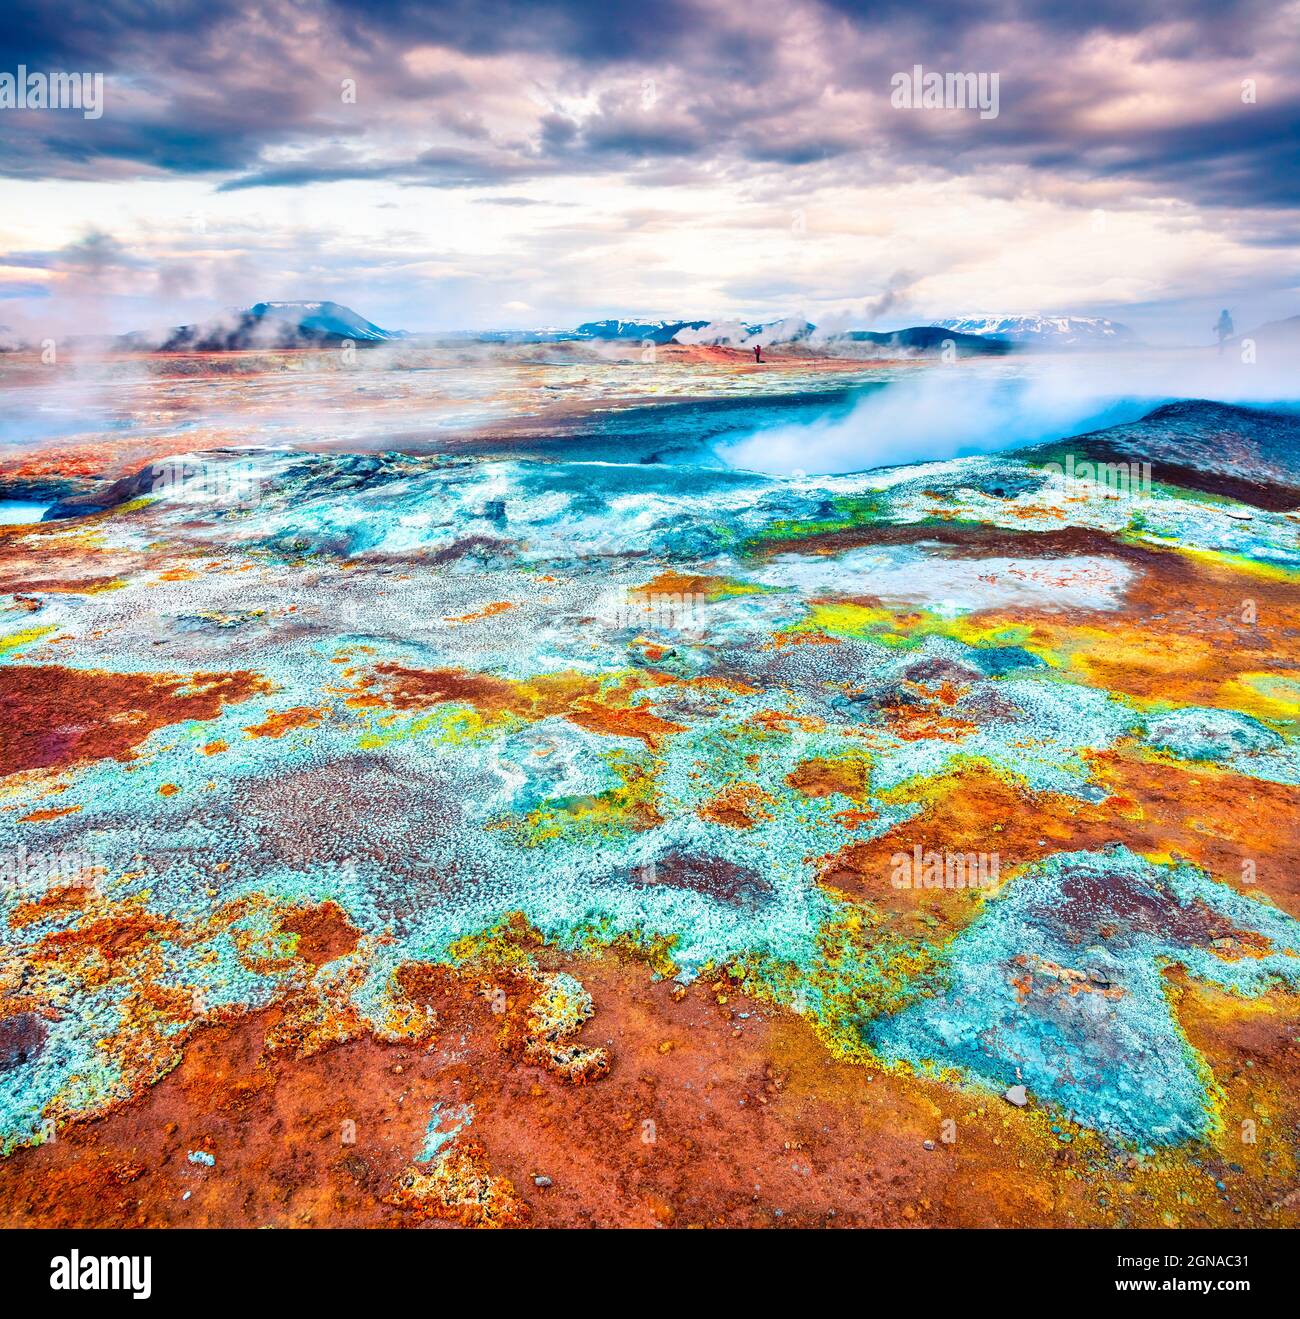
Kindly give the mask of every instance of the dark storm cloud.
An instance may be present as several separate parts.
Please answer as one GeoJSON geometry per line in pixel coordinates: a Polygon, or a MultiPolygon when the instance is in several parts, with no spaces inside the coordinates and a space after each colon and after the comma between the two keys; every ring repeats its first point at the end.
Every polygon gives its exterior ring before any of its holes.
{"type": "Polygon", "coordinates": [[[959,49],[971,30],[980,27],[992,28],[1015,22],[1026,22],[1045,35],[1052,34],[1072,40],[1091,32],[1131,35],[1152,32],[1170,24],[1185,25],[1176,45],[1184,58],[1200,53],[1251,49],[1237,43],[1261,19],[1276,11],[1274,0],[1090,0],[1085,4],[1063,0],[928,0],[924,5],[908,0],[821,0],[827,8],[858,24],[922,35],[933,49],[959,49]]]}
{"type": "Polygon", "coordinates": [[[228,192],[267,187],[301,186],[305,184],[354,180],[386,180],[397,183],[460,188],[495,186],[561,172],[561,164],[536,157],[512,158],[461,148],[432,148],[411,159],[388,163],[374,162],[336,152],[227,179],[219,185],[217,191],[228,192]]]}
{"type": "Polygon", "coordinates": [[[791,138],[784,141],[765,138],[760,136],[743,145],[742,150],[746,159],[757,162],[798,166],[825,161],[863,149],[860,138],[813,137],[791,138]]]}
{"type": "Polygon", "coordinates": [[[256,28],[250,25],[248,3],[235,0],[77,0],[54,7],[46,0],[9,0],[0,9],[0,70],[104,72],[104,114],[90,121],[74,111],[0,111],[0,174],[32,178],[114,179],[150,175],[222,175],[255,167],[266,147],[328,134],[347,137],[355,128],[319,119],[320,78],[305,77],[287,30],[289,15],[308,13],[312,2],[272,0],[256,28]]]}
{"type": "Polygon", "coordinates": [[[435,187],[502,186],[540,177],[662,170],[686,180],[696,168],[785,173],[799,187],[834,163],[839,182],[864,183],[918,168],[981,176],[1016,165],[1074,180],[1120,180],[1206,206],[1294,207],[1300,199],[1291,143],[1300,136],[1300,93],[1292,84],[1253,107],[1201,81],[1208,63],[1239,62],[1235,77],[1254,76],[1256,63],[1274,56],[1276,6],[1256,0],[1101,0],[1085,5],[1029,0],[792,0],[788,6],[570,0],[274,0],[262,7],[230,0],[76,0],[55,10],[41,0],[10,0],[0,12],[0,68],[101,69],[108,74],[105,116],[91,123],[61,112],[9,114],[0,146],[0,173],[18,177],[127,178],[136,175],[203,175],[225,190],[374,178],[435,187]],[[502,134],[484,105],[489,93],[457,67],[421,67],[407,56],[433,46],[463,56],[540,60],[578,95],[597,87],[597,103],[582,113],[539,109],[531,122],[502,134]],[[995,121],[897,112],[857,124],[852,105],[887,106],[890,74],[915,62],[937,69],[1000,71],[1003,109],[995,121]],[[1125,106],[1125,75],[1155,64],[1187,106],[1169,121],[1149,122],[1140,105],[1125,106]],[[1112,64],[1082,61],[1078,52],[1094,36],[1127,42],[1112,64]],[[339,110],[339,76],[356,76],[366,96],[350,119],[339,110]],[[851,105],[836,119],[832,93],[851,105]],[[790,51],[815,52],[799,65],[790,51]]]}
{"type": "Polygon", "coordinates": [[[154,46],[175,44],[179,55],[187,44],[202,52],[212,30],[240,12],[240,6],[232,0],[69,0],[56,6],[45,0],[8,0],[0,9],[0,69],[12,70],[22,61],[32,68],[54,67],[111,70],[121,68],[127,56],[154,46]]]}
{"type": "MultiPolygon", "coordinates": [[[[269,136],[252,125],[235,122],[212,123],[200,115],[188,121],[168,115],[167,119],[140,119],[133,121],[109,118],[88,122],[77,117],[49,116],[39,124],[40,134],[15,131],[0,150],[0,170],[13,177],[59,177],[97,180],[136,177],[145,171],[181,175],[209,175],[246,169],[255,164],[269,136]]],[[[29,113],[28,124],[36,117],[29,113]]]]}
{"type": "Polygon", "coordinates": [[[683,0],[661,0],[654,4],[619,4],[602,0],[448,0],[430,4],[412,0],[326,0],[341,29],[360,42],[446,45],[471,54],[497,54],[508,51],[560,52],[588,62],[665,58],[680,46],[683,30],[699,24],[706,13],[683,0]]]}
{"type": "Polygon", "coordinates": [[[1293,167],[1300,135],[1300,102],[1274,107],[1251,106],[1211,124],[1155,129],[1128,134],[1122,143],[1096,143],[1091,149],[1099,153],[1107,147],[1122,149],[1119,160],[1098,160],[1096,174],[1133,174],[1162,183],[1175,193],[1190,175],[1195,176],[1197,193],[1225,206],[1300,207],[1300,171],[1293,167]]]}
{"type": "MultiPolygon", "coordinates": [[[[967,172],[993,162],[1021,165],[1033,170],[1072,179],[1126,179],[1200,204],[1227,207],[1289,207],[1300,205],[1300,174],[1291,165],[1300,136],[1300,95],[1266,104],[1242,103],[1237,83],[1208,88],[1197,81],[1186,86],[1187,118],[1161,124],[1140,113],[1126,115],[1115,123],[1078,122],[1078,105],[1062,98],[1048,75],[1002,83],[1002,114],[989,122],[971,116],[954,127],[922,114],[900,114],[891,140],[901,159],[967,172]],[[1201,101],[1218,92],[1221,108],[1214,119],[1203,116],[1201,101]]],[[[1106,87],[1088,86],[1081,77],[1077,90],[1089,107],[1105,107],[1106,87]]]]}
{"type": "Polygon", "coordinates": [[[580,138],[581,150],[635,160],[663,156],[672,157],[695,156],[709,151],[715,143],[700,126],[689,120],[676,125],[659,123],[653,119],[603,118],[588,126],[580,138]]]}

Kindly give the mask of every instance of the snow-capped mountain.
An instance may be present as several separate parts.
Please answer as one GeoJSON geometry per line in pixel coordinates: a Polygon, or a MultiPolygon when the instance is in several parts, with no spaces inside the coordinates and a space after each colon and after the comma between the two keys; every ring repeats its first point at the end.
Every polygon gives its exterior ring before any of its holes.
{"type": "Polygon", "coordinates": [[[799,342],[808,338],[815,332],[816,326],[802,317],[789,316],[774,321],[759,323],[743,322],[739,320],[712,321],[689,326],[677,333],[677,342],[684,344],[721,345],[736,347],[750,347],[756,342],[766,346],[799,342]]]}
{"type": "Polygon", "coordinates": [[[700,329],[706,325],[706,321],[627,321],[616,319],[604,319],[579,325],[573,332],[573,338],[609,340],[649,340],[657,344],[668,344],[680,331],[700,329]]]}
{"type": "Polygon", "coordinates": [[[1021,344],[1038,344],[1055,347],[1095,346],[1136,343],[1136,337],[1126,325],[1104,318],[1069,316],[1049,316],[1030,315],[1022,316],[952,318],[934,321],[935,325],[962,333],[1002,338],[1021,344]]]}

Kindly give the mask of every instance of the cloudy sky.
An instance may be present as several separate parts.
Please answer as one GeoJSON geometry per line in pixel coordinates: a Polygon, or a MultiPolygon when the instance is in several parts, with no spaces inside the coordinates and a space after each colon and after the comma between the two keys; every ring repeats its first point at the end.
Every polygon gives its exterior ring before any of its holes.
{"type": "Polygon", "coordinates": [[[0,109],[0,324],[49,332],[172,324],[264,298],[335,298],[384,325],[415,329],[564,325],[599,316],[780,317],[887,328],[953,315],[1038,312],[1112,315],[1153,341],[1205,342],[1221,305],[1244,327],[1300,312],[1300,4],[1222,0],[926,0],[269,0],[6,0],[0,11],[0,70],[103,72],[103,117],[67,110],[0,109]],[[891,105],[891,76],[919,64],[925,71],[998,74],[999,112],[891,105]]]}

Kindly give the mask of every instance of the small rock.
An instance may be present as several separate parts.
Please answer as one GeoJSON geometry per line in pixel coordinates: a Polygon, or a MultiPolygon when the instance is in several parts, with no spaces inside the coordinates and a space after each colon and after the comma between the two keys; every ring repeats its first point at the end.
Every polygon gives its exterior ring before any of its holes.
{"type": "Polygon", "coordinates": [[[934,1140],[926,1140],[923,1144],[923,1148],[928,1151],[933,1151],[936,1147],[934,1140]]]}
{"type": "Polygon", "coordinates": [[[552,1186],[552,1180],[549,1176],[540,1175],[533,1178],[535,1186],[542,1188],[546,1188],[552,1186]]]}
{"type": "Polygon", "coordinates": [[[1023,1108],[1027,1105],[1028,1099],[1025,1085],[1020,1084],[1007,1088],[1003,1096],[1005,1101],[1017,1107],[1023,1108]]]}

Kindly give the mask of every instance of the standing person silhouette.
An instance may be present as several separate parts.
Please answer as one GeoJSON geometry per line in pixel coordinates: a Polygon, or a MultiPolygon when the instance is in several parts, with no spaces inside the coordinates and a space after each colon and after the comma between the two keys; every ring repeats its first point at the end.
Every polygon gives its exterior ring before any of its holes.
{"type": "Polygon", "coordinates": [[[1233,335],[1234,329],[1233,321],[1227,309],[1223,309],[1214,328],[1218,341],[1218,350],[1221,356],[1225,341],[1233,335]]]}
{"type": "Polygon", "coordinates": [[[761,354],[762,349],[760,344],[754,344],[754,355],[756,364],[761,364],[763,360],[761,354]]]}

